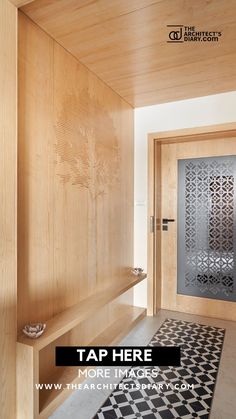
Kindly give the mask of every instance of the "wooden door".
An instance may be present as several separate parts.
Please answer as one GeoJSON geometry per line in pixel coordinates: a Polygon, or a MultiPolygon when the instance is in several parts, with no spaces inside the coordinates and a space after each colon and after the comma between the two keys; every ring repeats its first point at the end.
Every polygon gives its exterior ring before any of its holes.
{"type": "Polygon", "coordinates": [[[177,294],[177,245],[178,217],[177,210],[178,188],[178,161],[181,159],[187,159],[236,155],[236,138],[218,138],[220,139],[183,142],[161,145],[161,218],[174,219],[175,222],[168,223],[168,231],[162,231],[161,236],[161,279],[161,307],[165,309],[191,313],[201,315],[227,319],[236,320],[236,303],[222,300],[177,294]]]}

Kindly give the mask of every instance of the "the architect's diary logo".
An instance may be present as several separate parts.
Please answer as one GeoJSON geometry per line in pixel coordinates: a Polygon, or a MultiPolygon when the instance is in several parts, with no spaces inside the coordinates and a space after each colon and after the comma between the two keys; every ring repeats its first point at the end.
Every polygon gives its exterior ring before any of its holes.
{"type": "Polygon", "coordinates": [[[173,25],[167,25],[167,27],[169,31],[168,38],[167,42],[172,43],[196,42],[218,42],[221,36],[222,36],[222,32],[220,31],[201,31],[197,30],[195,26],[173,25]]]}

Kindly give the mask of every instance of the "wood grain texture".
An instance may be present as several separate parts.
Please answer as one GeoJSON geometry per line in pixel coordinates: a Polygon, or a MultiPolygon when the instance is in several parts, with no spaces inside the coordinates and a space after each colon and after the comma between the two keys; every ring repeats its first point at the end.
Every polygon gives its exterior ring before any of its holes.
{"type": "MultiPolygon", "coordinates": [[[[206,316],[236,321],[236,303],[211,299],[176,294],[177,286],[177,222],[169,225],[168,233],[162,232],[162,308],[206,316]]],[[[170,144],[162,144],[162,217],[177,219],[177,165],[178,159],[185,159],[202,157],[236,155],[236,136],[233,138],[221,138],[210,140],[170,144]]]]}
{"type": "Polygon", "coordinates": [[[159,143],[164,144],[188,142],[199,140],[204,140],[224,138],[228,138],[235,137],[236,129],[236,125],[235,121],[230,123],[209,125],[199,127],[187,128],[169,131],[159,132],[153,133],[149,135],[150,140],[154,140],[159,143]]]}
{"type": "Polygon", "coordinates": [[[151,134],[148,139],[148,293],[147,291],[148,299],[147,306],[149,315],[155,315],[161,307],[161,232],[160,228],[161,210],[161,144],[155,141],[155,140],[151,134]],[[151,217],[155,218],[153,222],[151,221],[151,217]]]}
{"type": "Polygon", "coordinates": [[[18,8],[26,5],[33,2],[35,0],[9,0],[14,6],[18,7],[18,8]]]}
{"type": "Polygon", "coordinates": [[[154,255],[155,253],[155,235],[156,237],[155,228],[155,199],[154,195],[155,187],[155,178],[154,174],[155,166],[155,140],[151,137],[149,142],[148,140],[148,207],[147,230],[148,237],[147,244],[147,303],[148,315],[154,315],[155,311],[156,289],[156,284],[157,282],[155,272],[156,259],[154,255]],[[152,218],[150,217],[154,217],[154,223],[152,218]]]}
{"type": "Polygon", "coordinates": [[[161,237],[162,233],[161,228],[161,207],[162,191],[161,162],[161,145],[155,142],[154,147],[154,157],[155,161],[154,168],[154,187],[155,191],[154,196],[154,210],[155,226],[154,249],[154,255],[155,259],[154,268],[154,273],[156,280],[155,284],[154,301],[155,304],[154,309],[154,314],[156,314],[161,307],[161,291],[162,287],[161,272],[162,248],[161,250],[161,237]]]}
{"type": "MultiPolygon", "coordinates": [[[[59,396],[55,393],[49,397],[27,392],[36,375],[42,382],[53,373],[55,343],[93,342],[96,335],[105,344],[119,338],[122,334],[121,328],[126,331],[145,314],[145,310],[132,307],[133,297],[131,288],[139,279],[130,275],[130,269],[133,264],[133,110],[130,106],[20,11],[19,16],[19,151],[18,216],[19,220],[18,281],[18,331],[25,323],[53,319],[47,322],[47,329],[43,337],[36,342],[22,339],[20,344],[34,352],[28,356],[32,361],[27,376],[28,386],[19,393],[18,411],[24,413],[27,419],[38,418],[40,405],[40,417],[45,417],[66,398],[67,392],[59,396]],[[29,409],[24,409],[20,402],[22,396],[29,409]]],[[[26,358],[19,345],[18,366],[26,358]]],[[[65,372],[62,378],[75,379],[65,372]]],[[[22,376],[22,370],[19,366],[18,376],[22,376]]]]}
{"type": "Polygon", "coordinates": [[[17,342],[17,416],[16,414],[17,419],[35,419],[38,417],[39,407],[39,400],[38,393],[35,389],[35,384],[39,383],[39,354],[33,350],[33,348],[17,342]]]}
{"type": "Polygon", "coordinates": [[[236,55],[235,51],[236,31],[236,5],[235,0],[229,0],[225,3],[220,0],[201,0],[197,2],[193,0],[128,0],[100,0],[93,2],[89,0],[83,0],[79,2],[75,0],[36,0],[21,8],[25,13],[63,46],[94,72],[128,102],[136,107],[235,90],[236,82],[236,55]],[[167,42],[170,29],[166,26],[177,23],[184,25],[195,26],[197,31],[222,31],[222,35],[217,42],[193,42],[172,44],[167,42]]]}
{"type": "Polygon", "coordinates": [[[16,8],[6,0],[1,0],[0,5],[0,93],[1,100],[0,105],[0,210],[0,351],[1,355],[0,360],[0,399],[1,411],[0,416],[3,418],[15,419],[15,396],[16,382],[15,378],[16,370],[16,298],[17,291],[16,268],[16,241],[17,237],[16,230],[16,178],[17,156],[17,79],[16,66],[17,54],[16,50],[17,20],[16,8]]]}
{"type": "MultiPolygon", "coordinates": [[[[18,342],[23,343],[34,348],[37,352],[55,340],[80,324],[91,318],[95,322],[94,318],[99,310],[127,291],[147,277],[145,273],[138,276],[132,276],[124,281],[120,281],[118,285],[116,283],[100,292],[93,295],[83,300],[57,315],[48,321],[46,330],[42,336],[36,340],[27,338],[23,333],[19,333],[18,342]]],[[[105,318],[103,323],[106,324],[105,318]]]]}
{"type": "Polygon", "coordinates": [[[42,321],[48,319],[92,294],[126,278],[133,260],[133,109],[59,45],[26,17],[20,13],[19,20],[19,201],[18,205],[19,217],[19,261],[18,324],[19,328],[29,321],[42,321]]]}

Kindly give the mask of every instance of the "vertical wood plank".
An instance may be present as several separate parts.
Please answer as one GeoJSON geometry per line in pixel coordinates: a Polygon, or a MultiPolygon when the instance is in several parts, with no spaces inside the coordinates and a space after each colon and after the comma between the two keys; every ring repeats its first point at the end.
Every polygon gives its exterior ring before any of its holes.
{"type": "Polygon", "coordinates": [[[162,255],[161,250],[162,226],[161,200],[161,181],[162,183],[161,174],[161,145],[155,141],[154,150],[155,165],[154,176],[154,195],[155,205],[154,203],[155,210],[154,214],[155,220],[155,232],[154,253],[155,257],[154,269],[155,270],[154,275],[156,279],[155,284],[155,291],[154,295],[155,307],[155,315],[161,307],[161,291],[162,287],[161,278],[161,259],[162,255]]]}
{"type": "Polygon", "coordinates": [[[36,419],[39,414],[39,390],[36,389],[35,384],[39,383],[39,356],[38,352],[31,347],[17,342],[17,419],[36,419]]]}
{"type": "Polygon", "coordinates": [[[155,201],[154,197],[155,191],[155,174],[154,176],[155,164],[154,139],[151,135],[148,138],[148,218],[147,222],[148,238],[148,250],[147,255],[148,253],[147,280],[147,311],[148,315],[154,315],[155,311],[155,297],[156,289],[155,264],[155,258],[154,254],[155,244],[155,232],[153,231],[155,228],[155,222],[151,222],[151,217],[155,217],[155,201]]]}
{"type": "Polygon", "coordinates": [[[148,314],[154,316],[161,307],[161,144],[155,141],[152,135],[149,135],[148,140],[148,227],[148,301],[148,314]],[[151,217],[153,217],[153,222],[151,221],[151,217]]]}
{"type": "Polygon", "coordinates": [[[17,158],[16,156],[17,142],[16,124],[17,118],[16,102],[17,92],[16,56],[17,24],[17,9],[10,3],[6,0],[1,0],[0,5],[0,116],[0,229],[0,355],[0,394],[1,418],[15,419],[15,392],[16,384],[15,380],[16,366],[16,295],[17,291],[16,276],[16,173],[17,158]]]}

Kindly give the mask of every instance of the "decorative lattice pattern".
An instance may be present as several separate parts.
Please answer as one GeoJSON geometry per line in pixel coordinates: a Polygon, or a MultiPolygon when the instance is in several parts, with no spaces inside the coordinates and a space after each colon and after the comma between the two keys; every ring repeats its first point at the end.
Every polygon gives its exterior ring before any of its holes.
{"type": "Polygon", "coordinates": [[[209,159],[207,158],[185,161],[185,264],[185,284],[186,288],[194,288],[199,290],[201,294],[209,296],[209,293],[217,299],[219,295],[223,298],[229,296],[234,290],[234,190],[235,184],[234,171],[235,163],[234,158],[222,158],[209,159]]]}

